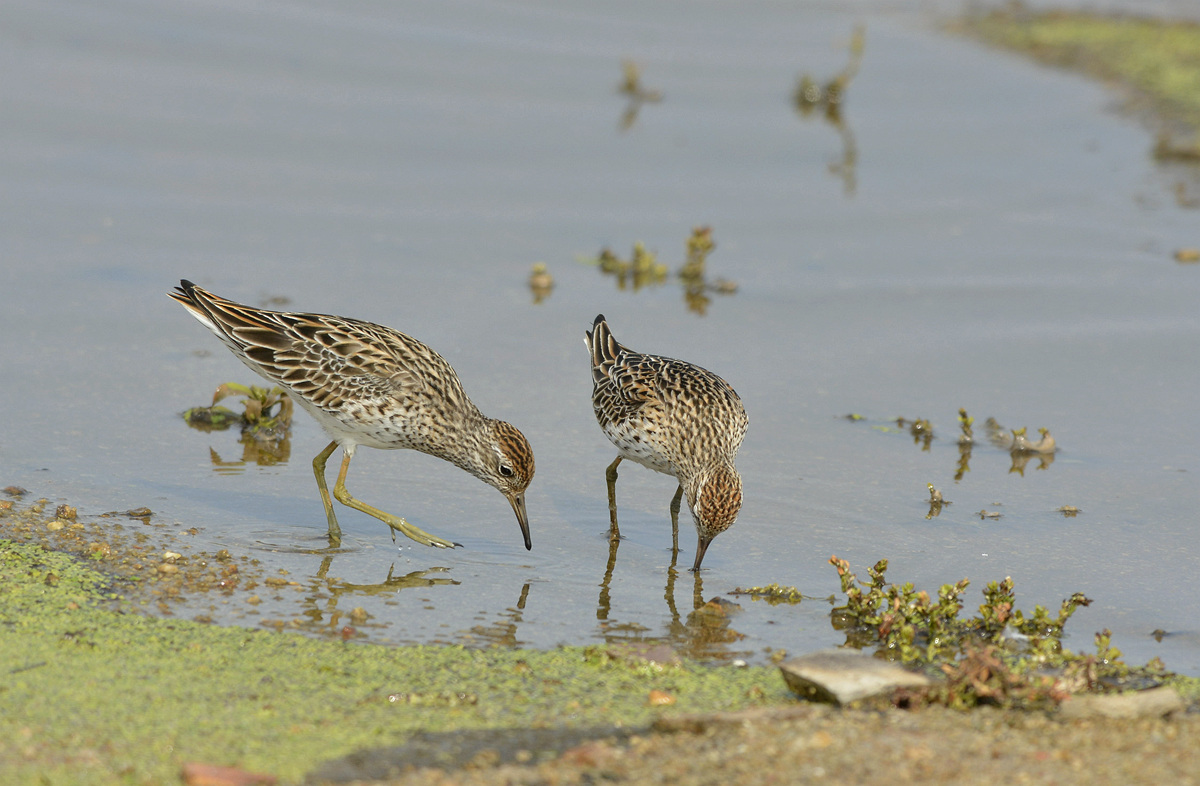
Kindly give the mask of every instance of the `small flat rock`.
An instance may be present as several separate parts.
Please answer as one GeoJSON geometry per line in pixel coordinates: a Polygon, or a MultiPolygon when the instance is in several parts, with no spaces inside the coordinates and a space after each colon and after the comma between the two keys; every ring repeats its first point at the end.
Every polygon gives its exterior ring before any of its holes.
{"type": "Polygon", "coordinates": [[[665,666],[677,666],[682,662],[677,652],[668,645],[646,643],[630,642],[611,646],[606,650],[606,654],[615,660],[629,662],[639,662],[643,661],[665,666]]]}
{"type": "Polygon", "coordinates": [[[809,701],[843,704],[904,688],[917,688],[929,686],[932,682],[926,677],[885,661],[851,650],[832,649],[819,651],[784,662],[780,667],[784,678],[790,689],[809,701]]]}
{"type": "Polygon", "coordinates": [[[1160,717],[1184,710],[1185,704],[1174,688],[1163,686],[1147,690],[1117,694],[1085,694],[1072,696],[1063,702],[1058,713],[1059,718],[1069,720],[1101,717],[1123,719],[1150,717],[1160,717]]]}

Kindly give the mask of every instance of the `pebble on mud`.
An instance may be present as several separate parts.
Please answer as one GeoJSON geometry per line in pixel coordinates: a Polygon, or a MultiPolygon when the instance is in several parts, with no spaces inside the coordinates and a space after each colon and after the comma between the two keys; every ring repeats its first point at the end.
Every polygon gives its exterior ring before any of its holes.
{"type": "Polygon", "coordinates": [[[1073,695],[1063,702],[1058,713],[1059,719],[1070,720],[1100,717],[1122,719],[1145,717],[1162,717],[1185,710],[1185,703],[1174,689],[1167,685],[1147,690],[1115,694],[1083,694],[1073,695]]]}
{"type": "Polygon", "coordinates": [[[649,690],[647,703],[651,706],[668,706],[676,703],[676,698],[670,693],[660,690],[649,690]]]}
{"type": "Polygon", "coordinates": [[[191,762],[183,765],[181,779],[186,786],[272,786],[277,783],[277,778],[271,774],[255,773],[239,768],[191,762]]]}

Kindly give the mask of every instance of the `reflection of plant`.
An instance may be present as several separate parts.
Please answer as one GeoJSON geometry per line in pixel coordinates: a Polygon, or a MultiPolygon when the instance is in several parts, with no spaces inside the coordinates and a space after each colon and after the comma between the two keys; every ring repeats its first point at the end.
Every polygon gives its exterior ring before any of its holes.
{"type": "Polygon", "coordinates": [[[533,299],[534,304],[539,304],[548,298],[554,287],[554,277],[549,273],[545,263],[538,262],[533,265],[528,283],[533,299]]]}
{"type": "MultiPolygon", "coordinates": [[[[246,449],[242,460],[262,464],[271,464],[286,460],[290,453],[289,434],[293,411],[293,402],[280,387],[268,388],[229,382],[218,387],[214,393],[212,403],[206,407],[196,407],[183,411],[182,416],[189,426],[204,431],[224,430],[238,424],[242,431],[241,439],[246,449]],[[236,395],[242,396],[243,410],[240,414],[217,404],[224,399],[236,395]]],[[[214,465],[223,466],[228,462],[223,462],[214,454],[214,465]]]]}
{"type": "MultiPolygon", "coordinates": [[[[684,290],[685,300],[689,310],[704,316],[710,299],[707,293],[732,294],[737,291],[737,283],[725,279],[707,280],[705,269],[707,257],[715,247],[710,226],[695,227],[686,243],[686,258],[677,275],[684,290]]],[[[606,247],[595,257],[581,257],[579,261],[600,267],[601,272],[616,279],[618,289],[624,291],[629,285],[636,292],[642,288],[661,285],[667,281],[669,274],[667,265],[660,263],[655,253],[646,249],[641,241],[635,243],[629,260],[625,260],[606,247]]]]}
{"type": "Polygon", "coordinates": [[[619,290],[625,290],[630,284],[634,292],[646,286],[655,286],[665,282],[668,271],[666,265],[658,263],[656,253],[647,250],[642,242],[638,241],[634,245],[630,260],[624,260],[608,248],[603,248],[597,257],[582,260],[589,264],[597,265],[604,274],[616,278],[619,290]]]}
{"type": "Polygon", "coordinates": [[[900,429],[907,429],[913,438],[914,444],[921,445],[923,451],[929,451],[934,436],[932,424],[928,419],[923,419],[919,418],[912,420],[907,419],[903,417],[899,417],[894,420],[900,429]]]}
{"type": "Polygon", "coordinates": [[[829,170],[843,179],[845,195],[854,195],[856,188],[857,145],[849,126],[844,122],[841,109],[850,83],[858,73],[865,48],[865,27],[859,24],[854,30],[849,46],[849,59],[847,65],[823,85],[806,73],[800,77],[792,95],[793,104],[803,119],[810,117],[815,110],[820,110],[822,118],[836,129],[842,140],[843,150],[841,161],[830,163],[829,170]]]}
{"type": "Polygon", "coordinates": [[[958,616],[969,580],[941,586],[935,600],[909,583],[897,586],[886,581],[887,560],[882,560],[867,571],[871,581],[861,583],[849,569],[849,563],[834,556],[830,561],[838,571],[847,604],[833,610],[834,626],[846,632],[848,644],[860,648],[875,646],[879,655],[944,675],[945,682],[906,696],[910,700],[934,702],[962,708],[982,703],[1028,706],[1051,706],[1074,692],[1118,687],[1132,677],[1155,678],[1166,675],[1158,659],[1137,670],[1120,661],[1120,651],[1112,647],[1108,630],[1096,634],[1096,655],[1075,655],[1061,645],[1066,622],[1078,608],[1092,602],[1078,592],[1063,601],[1056,616],[1039,604],[1029,617],[1016,608],[1013,579],[988,583],[978,617],[963,619],[958,616]]]}
{"type": "Polygon", "coordinates": [[[645,88],[642,83],[640,67],[636,62],[629,60],[623,60],[622,65],[623,78],[618,87],[618,92],[628,97],[629,101],[619,123],[620,130],[626,131],[634,125],[643,103],[659,103],[663,98],[661,91],[645,88]]]}
{"type": "Polygon", "coordinates": [[[840,105],[844,101],[846,90],[860,68],[865,45],[865,27],[861,24],[855,27],[849,47],[850,56],[847,65],[833,77],[822,85],[806,73],[801,77],[793,94],[793,101],[798,111],[805,116],[818,108],[822,109],[831,121],[840,121],[840,105]]]}

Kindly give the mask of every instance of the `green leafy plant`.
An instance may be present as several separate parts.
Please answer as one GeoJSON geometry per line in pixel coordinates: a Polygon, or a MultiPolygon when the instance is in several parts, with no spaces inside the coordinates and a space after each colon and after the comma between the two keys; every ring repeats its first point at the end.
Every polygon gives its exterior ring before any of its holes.
{"type": "Polygon", "coordinates": [[[907,583],[899,585],[886,581],[887,560],[881,560],[868,570],[869,581],[861,581],[849,569],[849,563],[834,556],[830,561],[838,572],[847,603],[833,610],[834,626],[846,633],[848,645],[862,649],[874,647],[879,656],[907,664],[938,677],[934,687],[902,694],[903,701],[933,702],[963,708],[983,703],[1026,706],[1052,706],[1074,692],[1117,689],[1167,676],[1158,659],[1138,669],[1120,661],[1120,651],[1112,647],[1110,630],[1095,634],[1096,654],[1076,655],[1061,644],[1065,626],[1077,609],[1092,602],[1079,592],[1062,601],[1056,614],[1038,604],[1030,615],[1016,608],[1014,584],[1011,578],[986,585],[977,617],[962,617],[963,595],[970,583],[967,579],[940,587],[935,598],[907,583]]]}

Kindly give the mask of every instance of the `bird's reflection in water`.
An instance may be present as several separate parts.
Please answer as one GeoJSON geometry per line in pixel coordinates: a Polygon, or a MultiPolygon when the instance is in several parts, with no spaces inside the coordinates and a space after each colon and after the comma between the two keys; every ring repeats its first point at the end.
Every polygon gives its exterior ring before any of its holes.
{"type": "Polygon", "coordinates": [[[522,587],[516,605],[507,609],[499,615],[500,619],[490,624],[475,625],[466,633],[458,635],[458,643],[468,646],[491,646],[516,648],[524,644],[517,636],[518,627],[523,621],[523,613],[526,606],[531,585],[527,581],[522,587]]]}
{"type": "MultiPolygon", "coordinates": [[[[596,615],[599,635],[607,644],[668,645],[682,657],[703,661],[727,661],[750,656],[750,651],[735,650],[730,646],[746,637],[731,627],[732,615],[741,609],[738,605],[717,597],[705,602],[703,598],[703,579],[700,570],[691,574],[690,610],[682,614],[676,600],[676,585],[679,578],[677,546],[673,548],[664,591],[668,617],[662,633],[655,635],[650,628],[635,622],[621,622],[613,616],[611,585],[616,566],[620,540],[611,538],[606,566],[601,584],[596,615]]],[[[680,590],[686,592],[686,580],[680,590]]]]}
{"type": "Polygon", "coordinates": [[[338,636],[345,638],[366,636],[364,629],[386,629],[391,621],[374,621],[357,602],[364,597],[393,595],[401,590],[442,585],[457,585],[461,582],[446,576],[449,568],[435,567],[398,576],[394,574],[394,565],[389,568],[388,575],[381,583],[359,584],[327,576],[335,555],[329,555],[324,557],[309,585],[309,591],[302,602],[302,611],[298,627],[306,632],[338,636]]]}

